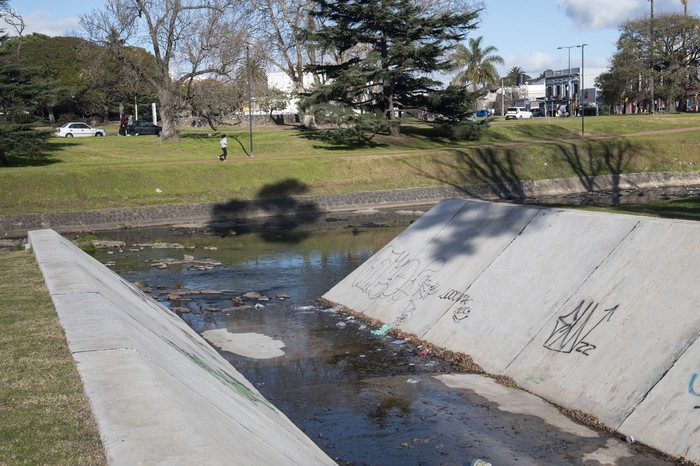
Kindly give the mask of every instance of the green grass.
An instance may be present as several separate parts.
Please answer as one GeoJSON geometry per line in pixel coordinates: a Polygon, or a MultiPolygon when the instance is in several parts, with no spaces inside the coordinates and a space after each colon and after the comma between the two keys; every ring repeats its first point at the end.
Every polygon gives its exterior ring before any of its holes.
{"type": "Polygon", "coordinates": [[[626,204],[615,206],[586,206],[586,207],[567,205],[561,205],[562,207],[573,208],[581,208],[594,211],[648,216],[661,218],[700,221],[700,198],[692,198],[688,199],[679,199],[654,201],[643,204],[626,204]]]}
{"type": "Polygon", "coordinates": [[[106,463],[98,431],[72,357],[68,350],[65,338],[39,270],[31,253],[27,252],[0,253],[0,355],[0,464],[37,464],[100,465],[106,463]]]}
{"type": "Polygon", "coordinates": [[[585,178],[603,174],[656,171],[695,171],[700,167],[700,115],[686,114],[586,117],[586,139],[580,139],[580,118],[564,119],[538,118],[525,121],[495,121],[479,143],[458,143],[438,138],[429,126],[418,123],[404,127],[404,137],[376,136],[369,145],[361,147],[334,146],[318,140],[313,133],[290,126],[254,128],[253,157],[249,157],[250,141],[247,127],[221,127],[217,133],[206,128],[182,129],[180,142],[162,142],[154,136],[116,137],[116,126],[106,126],[110,136],[102,138],[52,139],[48,153],[0,169],[0,215],[179,203],[218,202],[288,194],[323,194],[406,187],[468,184],[509,180],[530,180],[578,176],[585,178]],[[229,134],[229,162],[217,162],[219,132],[229,134]],[[678,129],[685,131],[673,134],[643,133],[678,129]],[[285,192],[285,186],[296,186],[295,192],[285,192]]]}
{"type": "MultiPolygon", "coordinates": [[[[253,157],[248,157],[249,141],[246,128],[222,128],[229,136],[230,157],[227,163],[217,162],[219,135],[202,128],[183,131],[180,143],[163,143],[154,137],[115,137],[116,126],[108,126],[111,137],[51,141],[49,153],[0,170],[0,214],[122,207],[172,203],[220,201],[297,194],[317,194],[418,186],[544,179],[577,176],[584,179],[603,174],[654,171],[696,171],[700,165],[700,115],[647,115],[586,118],[586,139],[580,139],[580,119],[536,119],[520,122],[495,121],[481,142],[457,144],[436,137],[428,126],[417,124],[406,128],[404,138],[375,137],[373,144],[359,148],[330,146],[293,127],[255,128],[253,157]],[[666,134],[637,134],[652,131],[685,129],[684,133],[666,134]]],[[[97,465],[106,463],[96,426],[74,364],[40,273],[30,252],[0,253],[0,452],[0,464],[44,464],[97,465]]],[[[685,199],[598,209],[663,217],[700,220],[700,199],[685,199]]]]}

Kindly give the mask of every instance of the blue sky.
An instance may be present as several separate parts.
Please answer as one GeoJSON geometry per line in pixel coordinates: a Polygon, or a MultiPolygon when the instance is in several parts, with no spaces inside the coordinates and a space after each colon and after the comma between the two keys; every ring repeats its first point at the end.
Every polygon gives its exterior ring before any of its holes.
{"type": "MultiPolygon", "coordinates": [[[[572,68],[581,65],[581,48],[559,50],[556,48],[585,44],[585,67],[606,68],[615,48],[615,42],[619,35],[617,25],[626,20],[648,17],[650,13],[650,0],[483,0],[485,7],[478,29],[470,33],[470,37],[483,36],[483,44],[495,46],[506,64],[498,69],[503,74],[516,65],[534,76],[546,69],[564,69],[568,67],[569,54],[572,68]]],[[[105,2],[100,0],[10,0],[10,6],[24,16],[26,27],[25,33],[40,32],[50,35],[80,34],[79,15],[101,8],[105,2]]],[[[654,0],[655,15],[667,12],[683,13],[682,0],[654,0]]],[[[700,0],[689,0],[689,13],[700,17],[700,0]]]]}

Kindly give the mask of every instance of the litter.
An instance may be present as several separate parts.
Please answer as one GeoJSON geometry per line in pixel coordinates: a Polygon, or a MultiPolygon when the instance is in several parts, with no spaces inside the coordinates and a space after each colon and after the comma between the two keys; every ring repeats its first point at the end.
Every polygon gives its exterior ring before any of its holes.
{"type": "Polygon", "coordinates": [[[385,335],[390,328],[391,330],[392,325],[389,323],[383,324],[381,328],[377,330],[373,330],[371,333],[375,335],[385,335]]]}
{"type": "Polygon", "coordinates": [[[392,344],[398,345],[402,345],[406,343],[406,340],[395,340],[391,342],[393,343],[392,344]]]}

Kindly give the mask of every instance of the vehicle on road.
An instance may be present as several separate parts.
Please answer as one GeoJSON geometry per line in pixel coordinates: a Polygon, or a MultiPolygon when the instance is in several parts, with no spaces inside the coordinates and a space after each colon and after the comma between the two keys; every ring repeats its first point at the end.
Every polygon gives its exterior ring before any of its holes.
{"type": "Polygon", "coordinates": [[[506,112],[505,117],[506,120],[515,119],[532,118],[533,114],[524,107],[509,107],[506,112]]]}
{"type": "Polygon", "coordinates": [[[154,135],[159,136],[162,130],[161,126],[153,124],[152,122],[145,120],[136,120],[127,125],[127,135],[154,135]]]}
{"type": "Polygon", "coordinates": [[[545,117],[545,113],[543,109],[539,108],[532,108],[531,111],[533,117],[545,117]]]}
{"type": "Polygon", "coordinates": [[[83,122],[69,122],[59,127],[55,128],[54,136],[59,137],[64,137],[68,138],[73,137],[102,137],[107,135],[106,131],[101,128],[94,128],[83,122]]]}

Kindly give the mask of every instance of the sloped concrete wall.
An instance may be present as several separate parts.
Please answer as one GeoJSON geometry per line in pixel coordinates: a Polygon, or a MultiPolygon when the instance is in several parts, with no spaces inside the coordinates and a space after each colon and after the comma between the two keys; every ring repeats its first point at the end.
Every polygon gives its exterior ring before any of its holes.
{"type": "Polygon", "coordinates": [[[561,406],[592,414],[609,426],[669,454],[700,462],[700,287],[696,286],[700,270],[700,223],[642,217],[539,208],[463,200],[441,202],[331,290],[323,297],[409,332],[440,347],[470,355],[487,373],[511,376],[520,386],[561,406]]]}
{"type": "Polygon", "coordinates": [[[116,465],[153,464],[330,465],[336,464],[269,402],[237,371],[179,318],[52,230],[38,230],[29,233],[29,240],[43,274],[95,415],[109,462],[116,465]]]}

